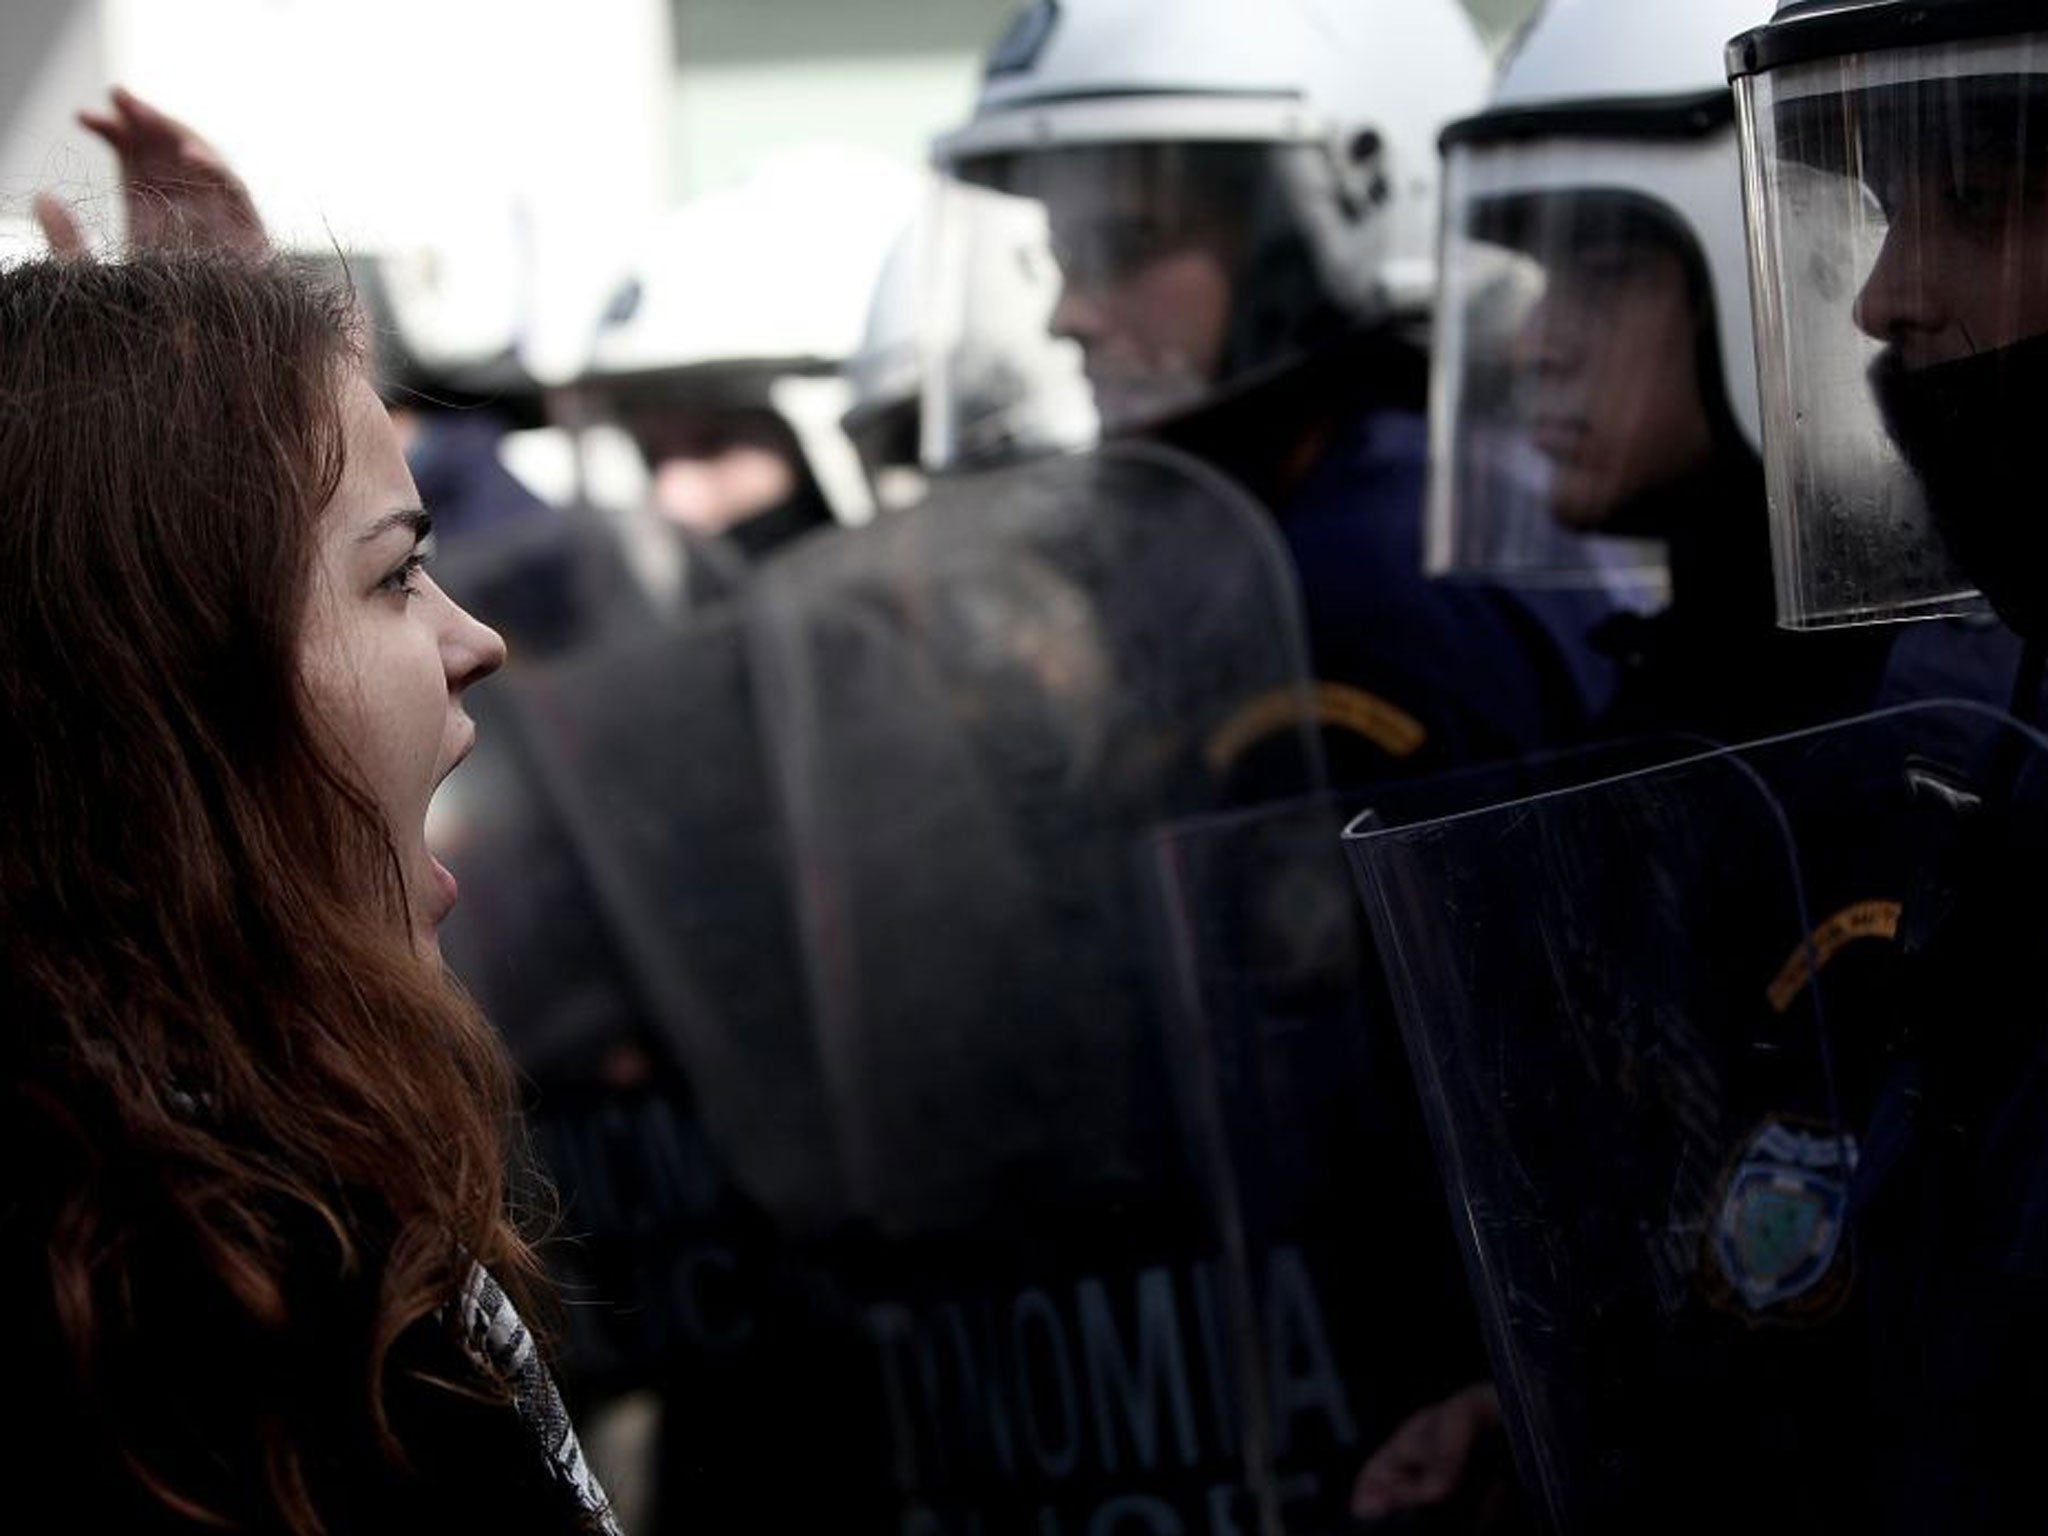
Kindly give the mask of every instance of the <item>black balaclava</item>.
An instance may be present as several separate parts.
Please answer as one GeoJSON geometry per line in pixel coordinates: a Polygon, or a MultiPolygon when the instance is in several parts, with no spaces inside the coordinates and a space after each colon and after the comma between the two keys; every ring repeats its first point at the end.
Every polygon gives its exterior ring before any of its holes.
{"type": "Polygon", "coordinates": [[[1981,589],[2005,623],[2026,641],[2048,639],[2048,490],[2043,485],[2048,462],[2038,442],[2043,408],[2048,405],[2048,335],[1940,363],[1910,369],[1889,349],[1871,366],[1871,383],[1888,431],[1924,487],[1932,518],[1963,572],[1981,589]]]}

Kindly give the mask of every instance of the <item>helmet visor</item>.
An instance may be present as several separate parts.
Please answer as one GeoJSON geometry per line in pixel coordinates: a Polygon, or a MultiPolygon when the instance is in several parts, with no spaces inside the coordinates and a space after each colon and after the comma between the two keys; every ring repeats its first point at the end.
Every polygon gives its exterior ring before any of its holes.
{"type": "Polygon", "coordinates": [[[1325,169],[1319,147],[1263,143],[1119,143],[1064,144],[980,154],[952,165],[952,221],[941,262],[952,274],[938,305],[935,380],[942,396],[927,412],[942,461],[973,455],[975,438],[1018,436],[1006,423],[1021,410],[986,387],[988,377],[1015,371],[1054,341],[1080,360],[1093,419],[1079,442],[1141,431],[1184,416],[1290,361],[1343,325],[1296,209],[1316,203],[1307,187],[1325,169]],[[1000,275],[1015,270],[1020,225],[975,220],[968,192],[993,193],[1028,209],[1043,232],[1028,293],[1000,291],[1000,275]]]}
{"type": "Polygon", "coordinates": [[[1766,449],[1782,623],[1802,627],[1932,616],[1982,608],[1979,588],[2015,628],[2038,629],[2048,585],[2048,527],[2030,504],[2039,497],[2038,415],[2048,397],[2048,34],[1887,51],[1786,66],[1736,82],[1749,200],[1766,449]]]}
{"type": "Polygon", "coordinates": [[[1077,343],[1054,332],[1053,320],[1061,285],[1044,206],[1036,200],[943,178],[933,187],[934,213],[926,220],[918,333],[923,374],[920,416],[920,453],[927,469],[990,467],[1023,458],[1085,446],[1097,439],[1097,417],[1077,343]]]}
{"type": "Polygon", "coordinates": [[[1566,145],[1452,146],[1446,166],[1447,212],[1433,384],[1428,560],[1432,573],[1477,575],[1539,585],[1627,588],[1653,596],[1665,587],[1662,514],[1676,492],[1705,474],[1729,434],[1705,265],[1693,239],[1655,200],[1634,191],[1579,182],[1586,169],[1566,145]]]}

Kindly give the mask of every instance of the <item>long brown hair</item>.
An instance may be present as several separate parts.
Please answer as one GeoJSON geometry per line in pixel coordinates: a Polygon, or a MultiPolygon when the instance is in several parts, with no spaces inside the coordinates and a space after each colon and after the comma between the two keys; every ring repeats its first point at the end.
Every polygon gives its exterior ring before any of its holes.
{"type": "Polygon", "coordinates": [[[300,693],[298,654],[318,523],[343,470],[339,386],[358,361],[347,299],[281,267],[185,256],[28,263],[0,272],[0,1134],[12,1141],[17,1237],[47,1244],[47,1297],[71,1390],[123,1465],[161,1505],[196,1518],[321,1529],[320,1438],[339,1412],[379,1454],[404,1459],[384,1413],[393,1342],[450,1302],[475,1261],[529,1299],[534,1260],[505,1211],[514,1088],[501,1047],[455,986],[410,948],[397,855],[375,807],[322,748],[300,693]],[[202,1389],[171,1380],[190,1357],[217,1374],[202,1389]],[[199,1392],[196,1415],[172,1390],[199,1392]]]}

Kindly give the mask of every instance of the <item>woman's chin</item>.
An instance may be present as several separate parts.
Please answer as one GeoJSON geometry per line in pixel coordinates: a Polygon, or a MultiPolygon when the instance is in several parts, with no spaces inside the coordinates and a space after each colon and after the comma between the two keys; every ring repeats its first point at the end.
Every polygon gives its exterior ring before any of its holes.
{"type": "Polygon", "coordinates": [[[440,958],[438,934],[441,925],[453,910],[459,898],[459,885],[453,873],[436,858],[422,850],[413,864],[417,872],[410,882],[408,894],[412,917],[413,946],[422,956],[438,963],[440,958]]]}
{"type": "Polygon", "coordinates": [[[455,876],[444,864],[429,854],[425,860],[430,875],[425,894],[425,903],[433,927],[438,928],[455,906],[459,898],[459,886],[455,876]]]}
{"type": "Polygon", "coordinates": [[[412,948],[420,960],[437,970],[441,969],[444,965],[437,931],[429,927],[419,927],[412,933],[412,948]]]}

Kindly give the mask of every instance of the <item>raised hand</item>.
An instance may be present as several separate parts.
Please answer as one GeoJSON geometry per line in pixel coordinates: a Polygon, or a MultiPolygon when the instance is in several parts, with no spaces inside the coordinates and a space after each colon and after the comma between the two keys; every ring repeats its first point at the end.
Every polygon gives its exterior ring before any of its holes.
{"type": "MultiPolygon", "coordinates": [[[[112,91],[110,111],[80,111],[78,122],[114,149],[121,167],[131,250],[199,249],[260,258],[268,249],[268,240],[247,188],[221,157],[195,130],[118,86],[112,91]]],[[[84,254],[84,242],[74,215],[49,193],[36,198],[35,215],[53,249],[60,254],[84,254]]]]}
{"type": "Polygon", "coordinates": [[[46,190],[36,193],[32,203],[32,211],[37,224],[54,254],[64,257],[82,257],[89,254],[88,243],[72,210],[55,194],[46,190]]]}

